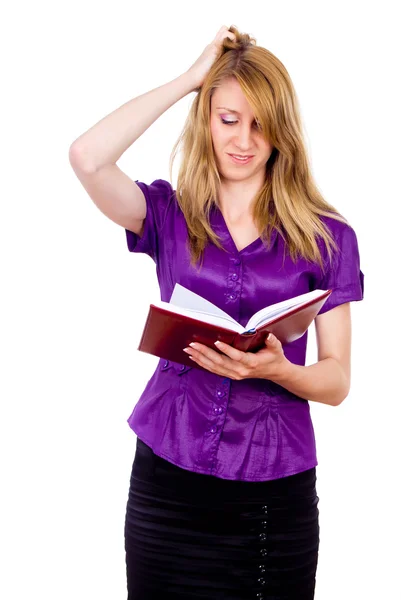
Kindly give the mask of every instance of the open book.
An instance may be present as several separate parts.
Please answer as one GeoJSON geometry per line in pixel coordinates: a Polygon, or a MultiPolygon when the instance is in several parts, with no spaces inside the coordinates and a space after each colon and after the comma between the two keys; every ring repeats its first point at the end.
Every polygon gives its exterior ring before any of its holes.
{"type": "Polygon", "coordinates": [[[176,283],[170,302],[158,301],[150,305],[148,315],[138,349],[145,352],[176,362],[201,368],[182,350],[192,342],[200,342],[218,351],[213,342],[220,340],[244,352],[251,351],[255,352],[263,347],[267,336],[270,331],[284,344],[294,341],[304,334],[333,290],[315,290],[283,301],[264,308],[253,315],[244,328],[229,315],[204,298],[176,283]]]}

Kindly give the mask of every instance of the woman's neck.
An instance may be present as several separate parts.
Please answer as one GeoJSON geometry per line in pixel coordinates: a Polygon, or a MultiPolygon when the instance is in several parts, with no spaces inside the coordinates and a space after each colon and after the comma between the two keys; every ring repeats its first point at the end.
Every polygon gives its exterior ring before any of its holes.
{"type": "Polygon", "coordinates": [[[251,217],[252,213],[252,204],[257,194],[260,190],[260,183],[253,181],[244,181],[238,182],[230,180],[232,181],[222,181],[219,192],[218,200],[220,209],[223,215],[233,222],[240,220],[243,218],[251,217]]]}

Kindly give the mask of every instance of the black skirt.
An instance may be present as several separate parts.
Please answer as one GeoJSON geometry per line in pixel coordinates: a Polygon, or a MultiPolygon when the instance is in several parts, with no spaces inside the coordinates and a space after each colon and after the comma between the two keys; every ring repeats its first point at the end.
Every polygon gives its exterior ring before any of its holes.
{"type": "Polygon", "coordinates": [[[132,470],[125,524],[125,542],[128,600],[193,600],[198,599],[221,600],[313,600],[319,543],[318,501],[315,468],[285,478],[262,482],[232,481],[184,470],[155,455],[150,447],[138,439],[132,470]]]}

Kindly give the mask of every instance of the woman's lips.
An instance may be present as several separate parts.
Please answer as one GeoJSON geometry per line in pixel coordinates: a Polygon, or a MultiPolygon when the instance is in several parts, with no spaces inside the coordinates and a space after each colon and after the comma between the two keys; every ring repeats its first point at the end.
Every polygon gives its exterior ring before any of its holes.
{"type": "Polygon", "coordinates": [[[232,161],[236,164],[244,165],[249,163],[252,160],[253,156],[249,156],[245,159],[236,158],[236,155],[230,154],[229,155],[232,161]]]}

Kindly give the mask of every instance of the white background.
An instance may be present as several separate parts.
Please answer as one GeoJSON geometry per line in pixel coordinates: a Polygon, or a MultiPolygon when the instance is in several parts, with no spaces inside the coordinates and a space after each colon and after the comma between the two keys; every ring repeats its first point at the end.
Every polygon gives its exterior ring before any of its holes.
{"type": "MultiPolygon", "coordinates": [[[[38,2],[8,8],[2,23],[2,60],[1,129],[2,133],[1,254],[1,497],[0,525],[1,563],[0,596],[6,600],[37,598],[44,600],[126,599],[123,525],[136,437],[125,423],[158,360],[136,350],[149,303],[159,295],[152,259],[127,252],[124,230],[106,218],[90,200],[68,163],[69,146],[80,134],[127,100],[169,81],[188,69],[223,24],[234,24],[276,54],[289,70],[299,97],[314,176],[324,196],[344,214],[358,234],[362,269],[366,276],[365,301],[353,305],[352,390],[344,403],[336,408],[311,403],[317,439],[321,537],[316,600],[400,599],[400,497],[395,487],[400,473],[399,424],[399,299],[394,295],[399,281],[399,224],[395,216],[400,200],[399,170],[400,148],[398,28],[394,2],[218,2],[103,2],[70,0],[67,4],[38,2]]],[[[168,157],[193,99],[193,93],[172,107],[117,162],[130,177],[149,183],[158,178],[168,179],[168,157]]],[[[308,350],[308,363],[316,361],[313,333],[308,350]]]]}

